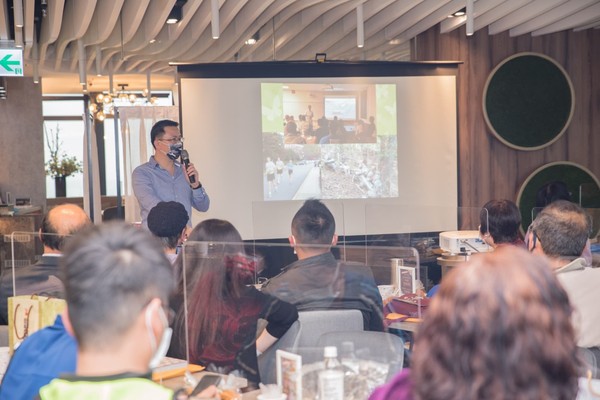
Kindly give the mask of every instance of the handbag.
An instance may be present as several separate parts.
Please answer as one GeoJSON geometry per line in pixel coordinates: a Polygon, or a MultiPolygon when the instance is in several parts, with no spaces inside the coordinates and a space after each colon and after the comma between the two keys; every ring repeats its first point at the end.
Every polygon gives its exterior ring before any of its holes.
{"type": "Polygon", "coordinates": [[[66,307],[66,301],[62,299],[52,298],[44,296],[32,295],[21,295],[8,298],[8,320],[9,352],[10,356],[26,338],[35,332],[45,327],[53,324],[56,318],[66,307]]]}
{"type": "Polygon", "coordinates": [[[411,317],[421,317],[426,311],[429,305],[430,299],[425,297],[422,297],[416,294],[405,294],[398,297],[392,297],[385,307],[386,314],[389,313],[393,313],[402,314],[411,317]]]}

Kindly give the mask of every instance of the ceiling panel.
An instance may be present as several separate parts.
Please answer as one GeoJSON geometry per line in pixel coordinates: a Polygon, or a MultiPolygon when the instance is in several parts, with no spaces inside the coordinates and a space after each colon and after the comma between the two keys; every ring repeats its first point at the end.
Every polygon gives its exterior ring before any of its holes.
{"type": "MultiPolygon", "coordinates": [[[[0,0],[0,40],[22,40],[25,46],[26,73],[31,74],[31,68],[39,58],[39,73],[45,79],[60,77],[77,80],[81,62],[90,82],[99,84],[98,73],[121,75],[139,74],[144,83],[147,71],[164,75],[164,82],[173,82],[174,69],[168,62],[208,63],[219,62],[286,60],[312,60],[316,52],[327,52],[329,59],[358,60],[407,60],[410,56],[409,41],[420,33],[438,24],[442,35],[465,24],[466,17],[447,18],[448,15],[465,7],[465,0],[219,0],[220,38],[215,40],[211,33],[211,0],[57,0],[47,1],[46,15],[42,18],[38,44],[34,25],[37,11],[43,0],[24,0],[24,27],[15,29],[11,24],[13,12],[11,0],[0,0]],[[361,3],[363,8],[365,47],[357,48],[357,7],[361,3]],[[166,19],[173,6],[182,6],[183,18],[177,25],[165,25],[166,19]],[[259,40],[253,45],[244,44],[252,35],[259,40]],[[80,60],[78,42],[82,45],[85,60],[80,60]]],[[[487,29],[491,35],[509,31],[511,36],[526,35],[542,35],[564,30],[596,29],[600,27],[600,0],[477,0],[474,4],[474,30],[487,29]]]]}

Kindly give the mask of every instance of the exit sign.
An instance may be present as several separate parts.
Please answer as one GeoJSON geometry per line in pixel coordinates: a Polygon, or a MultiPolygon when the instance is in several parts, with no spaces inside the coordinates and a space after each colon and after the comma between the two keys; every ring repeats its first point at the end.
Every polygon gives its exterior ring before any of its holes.
{"type": "Polygon", "coordinates": [[[0,76],[23,76],[23,49],[0,49],[0,76]]]}

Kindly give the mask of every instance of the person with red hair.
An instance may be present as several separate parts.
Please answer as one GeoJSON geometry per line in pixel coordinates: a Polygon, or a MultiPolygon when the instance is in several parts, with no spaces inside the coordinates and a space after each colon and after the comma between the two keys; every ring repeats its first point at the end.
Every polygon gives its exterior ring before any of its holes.
{"type": "Polygon", "coordinates": [[[235,371],[249,381],[250,386],[258,386],[260,375],[258,370],[257,353],[262,353],[282,336],[299,317],[295,306],[259,291],[253,285],[256,272],[256,263],[254,259],[244,254],[241,236],[235,227],[227,221],[216,219],[208,219],[197,225],[190,234],[183,252],[176,262],[176,268],[182,268],[185,262],[185,268],[179,275],[187,279],[187,310],[182,304],[176,315],[175,330],[169,355],[184,358],[189,354],[189,362],[205,366],[210,371],[229,373],[235,371]],[[258,319],[265,319],[268,324],[256,339],[258,319]]]}

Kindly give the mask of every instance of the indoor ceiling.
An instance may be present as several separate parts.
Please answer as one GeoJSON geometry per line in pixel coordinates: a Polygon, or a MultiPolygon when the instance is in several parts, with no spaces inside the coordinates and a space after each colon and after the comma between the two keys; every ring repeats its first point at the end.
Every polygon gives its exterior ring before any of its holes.
{"type": "MultiPolygon", "coordinates": [[[[198,63],[285,60],[313,60],[316,53],[327,53],[327,60],[408,60],[410,56],[409,41],[420,33],[440,23],[441,35],[465,25],[467,16],[447,18],[451,14],[466,7],[467,0],[139,0],[0,0],[0,39],[6,46],[23,45],[27,76],[41,75],[45,93],[81,92],[80,77],[84,72],[89,91],[108,90],[108,74],[112,71],[114,84],[128,82],[130,89],[145,89],[149,71],[153,90],[169,89],[174,81],[174,69],[168,62],[198,63]],[[180,8],[181,20],[174,24],[165,24],[170,13],[180,8]],[[360,30],[364,37],[364,47],[358,48],[360,30]],[[249,39],[256,39],[256,44],[245,44],[249,39]]],[[[475,0],[473,7],[473,31],[484,29],[491,35],[506,31],[512,36],[525,35],[542,35],[565,30],[600,29],[600,0],[475,0]]]]}

